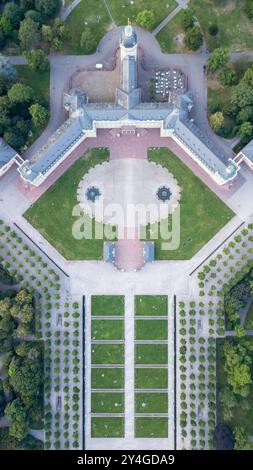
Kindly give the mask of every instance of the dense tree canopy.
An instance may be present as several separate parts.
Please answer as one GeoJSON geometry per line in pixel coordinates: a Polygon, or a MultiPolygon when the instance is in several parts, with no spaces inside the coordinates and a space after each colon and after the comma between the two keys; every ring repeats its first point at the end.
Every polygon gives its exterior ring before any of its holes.
{"type": "Polygon", "coordinates": [[[152,10],[144,10],[140,12],[139,12],[136,18],[136,23],[143,28],[150,30],[151,30],[154,28],[155,22],[155,18],[154,14],[152,10]]]}

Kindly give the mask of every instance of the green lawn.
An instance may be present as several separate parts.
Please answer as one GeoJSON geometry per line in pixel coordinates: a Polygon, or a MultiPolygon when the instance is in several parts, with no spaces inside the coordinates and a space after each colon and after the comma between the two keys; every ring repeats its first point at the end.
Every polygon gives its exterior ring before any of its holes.
{"type": "Polygon", "coordinates": [[[135,370],[135,388],[140,389],[166,389],[168,386],[168,374],[167,369],[147,368],[139,368],[135,370]]]}
{"type": "Polygon", "coordinates": [[[124,296],[97,295],[91,297],[91,307],[92,315],[96,316],[97,315],[102,315],[111,316],[115,315],[120,316],[124,315],[124,303],[125,301],[124,296]]]}
{"type": "Polygon", "coordinates": [[[113,17],[117,25],[126,25],[129,17],[133,23],[134,23],[139,12],[145,9],[152,10],[155,17],[155,21],[154,28],[167,16],[176,8],[177,4],[176,0],[135,0],[131,3],[128,1],[110,0],[106,0],[109,6],[113,17]]]}
{"type": "Polygon", "coordinates": [[[124,393],[96,392],[91,394],[91,412],[96,413],[124,413],[124,393]]]}
{"type": "Polygon", "coordinates": [[[120,417],[91,417],[91,437],[97,438],[104,437],[104,438],[123,437],[124,435],[124,418],[120,417]]]}
{"type": "Polygon", "coordinates": [[[167,329],[168,327],[167,320],[136,320],[135,325],[135,339],[138,340],[166,340],[167,338],[167,329]]]}
{"type": "Polygon", "coordinates": [[[138,364],[167,364],[168,360],[168,350],[167,345],[163,344],[136,344],[135,347],[135,363],[138,364]]]}
{"type": "Polygon", "coordinates": [[[247,315],[245,323],[245,328],[248,329],[253,329],[253,302],[252,302],[250,307],[247,313],[247,315]]]}
{"type": "Polygon", "coordinates": [[[138,413],[167,413],[168,411],[168,397],[167,393],[154,393],[150,392],[142,393],[139,392],[135,394],[135,412],[138,413]]]}
{"type": "MultiPolygon", "coordinates": [[[[253,407],[251,406],[249,410],[246,410],[239,404],[232,409],[233,413],[232,418],[228,422],[232,429],[236,426],[242,427],[249,436],[253,436],[253,407]]],[[[217,390],[219,391],[221,387],[227,384],[226,379],[226,374],[223,369],[222,346],[224,340],[220,338],[217,342],[217,390]]],[[[222,408],[221,404],[218,399],[217,404],[217,419],[218,423],[222,422],[224,421],[222,412],[222,408]]],[[[250,387],[250,393],[247,397],[247,401],[251,404],[253,403],[253,382],[250,387]]],[[[252,341],[253,341],[253,337],[247,337],[252,341]]],[[[253,350],[251,354],[253,361],[253,350]]],[[[253,374],[253,363],[252,366],[251,364],[253,374]]]]}
{"type": "MultiPolygon", "coordinates": [[[[17,71],[19,80],[26,85],[29,85],[34,91],[37,101],[46,108],[50,111],[50,71],[42,72],[33,69],[27,65],[16,65],[15,67],[17,71]]],[[[47,124],[46,125],[35,130],[33,130],[33,135],[29,139],[29,146],[41,135],[47,124]]]]}
{"type": "MultiPolygon", "coordinates": [[[[66,25],[69,31],[69,39],[64,46],[64,54],[82,54],[84,53],[80,45],[81,34],[86,28],[90,28],[93,36],[96,40],[96,45],[98,43],[109,29],[111,24],[111,20],[107,11],[103,0],[96,0],[95,5],[93,0],[82,0],[79,5],[75,8],[66,21],[66,25]]],[[[95,53],[96,46],[93,51],[95,53]]]]}
{"type": "Polygon", "coordinates": [[[148,295],[136,295],[135,298],[135,315],[150,316],[167,316],[168,312],[168,300],[167,296],[161,295],[156,296],[148,295]]]}
{"type": "Polygon", "coordinates": [[[102,389],[107,389],[105,388],[111,389],[124,388],[124,368],[91,368],[91,388],[97,389],[101,388],[102,389]]]}
{"type": "Polygon", "coordinates": [[[253,34],[253,23],[247,17],[244,11],[246,0],[191,0],[191,5],[195,8],[196,16],[200,23],[204,33],[208,48],[212,50],[217,47],[224,46],[229,47],[232,51],[243,50],[252,50],[253,34]],[[219,29],[219,34],[215,37],[213,37],[209,34],[208,29],[213,23],[217,25],[219,29]]]}
{"type": "Polygon", "coordinates": [[[161,50],[165,53],[174,53],[185,52],[186,50],[183,43],[184,31],[182,26],[183,10],[181,10],[157,35],[156,37],[161,46],[161,50]]]}
{"type": "MultiPolygon", "coordinates": [[[[149,160],[160,164],[168,169],[176,178],[181,189],[180,214],[180,245],[178,249],[167,251],[161,249],[161,239],[156,240],[156,259],[189,259],[203,247],[234,215],[232,211],[196,176],[192,172],[184,163],[169,150],[165,148],[160,148],[149,151],[149,160]]],[[[171,231],[171,220],[169,217],[169,228],[171,231]]]]}
{"type": "MultiPolygon", "coordinates": [[[[112,21],[106,8],[103,0],[96,0],[95,5],[93,0],[82,0],[78,6],[73,11],[66,21],[67,26],[69,31],[70,37],[64,46],[64,53],[73,54],[84,54],[80,44],[81,35],[85,28],[90,28],[92,34],[95,38],[95,44],[97,45],[107,31],[113,27],[112,21]]],[[[111,13],[117,26],[127,24],[128,17],[134,22],[138,13],[144,9],[152,9],[154,13],[155,19],[154,27],[158,25],[170,12],[174,10],[177,5],[176,0],[136,0],[132,3],[128,0],[125,2],[117,0],[107,0],[111,13]]],[[[92,52],[95,52],[96,48],[95,46],[92,52]]]]}
{"type": "Polygon", "coordinates": [[[103,240],[89,239],[84,239],[78,240],[73,237],[72,232],[73,223],[78,219],[72,216],[73,209],[77,204],[77,188],[84,174],[88,172],[91,167],[108,160],[109,156],[108,150],[92,149],[74,163],[37,201],[24,215],[24,217],[67,259],[79,260],[86,259],[102,259],[103,253],[103,240]]]}
{"type": "Polygon", "coordinates": [[[124,339],[124,322],[121,320],[105,320],[99,319],[101,320],[92,320],[91,325],[91,331],[92,339],[99,340],[119,340],[124,339]]]}
{"type": "Polygon", "coordinates": [[[120,344],[92,344],[91,348],[92,362],[94,364],[123,364],[124,360],[124,345],[120,344]]]}
{"type": "Polygon", "coordinates": [[[135,437],[140,438],[166,438],[168,435],[168,419],[164,417],[136,417],[135,420],[135,437]]]}

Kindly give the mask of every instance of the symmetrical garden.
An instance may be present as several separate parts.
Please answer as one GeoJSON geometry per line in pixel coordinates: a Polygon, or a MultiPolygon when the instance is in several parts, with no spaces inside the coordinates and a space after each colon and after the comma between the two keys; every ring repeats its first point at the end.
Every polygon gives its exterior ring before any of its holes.
{"type": "Polygon", "coordinates": [[[125,402],[124,363],[124,340],[125,336],[124,327],[124,296],[102,296],[92,296],[91,305],[91,437],[97,438],[100,437],[124,437],[124,406],[125,402]]]}
{"type": "Polygon", "coordinates": [[[167,296],[140,296],[135,296],[135,436],[145,438],[164,438],[168,436],[168,323],[167,319],[168,315],[168,301],[167,296]]]}

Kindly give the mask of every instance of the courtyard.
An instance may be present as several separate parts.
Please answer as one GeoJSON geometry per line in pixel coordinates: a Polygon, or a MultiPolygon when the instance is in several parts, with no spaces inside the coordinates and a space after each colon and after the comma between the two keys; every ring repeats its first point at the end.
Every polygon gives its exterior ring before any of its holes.
{"type": "MultiPolygon", "coordinates": [[[[164,167],[175,179],[181,191],[180,197],[181,225],[180,224],[181,239],[179,249],[172,251],[161,250],[161,239],[155,240],[155,253],[156,259],[189,259],[215,235],[233,216],[233,212],[174,154],[167,148],[148,149],[152,134],[146,133],[143,137],[123,137],[119,139],[109,133],[103,133],[103,142],[111,150],[92,149],[80,157],[33,205],[25,214],[26,219],[68,260],[93,260],[102,259],[103,253],[103,240],[75,240],[72,235],[72,227],[74,220],[72,213],[73,208],[77,203],[77,193],[82,177],[98,165],[120,156],[118,145],[128,138],[128,148],[123,151],[124,158],[136,149],[135,143],[137,143],[141,158],[147,158],[151,161],[164,167]]],[[[111,191],[113,187],[113,199],[115,194],[115,188],[118,187],[120,196],[124,194],[121,190],[123,182],[117,182],[114,189],[115,182],[109,186],[111,191]]],[[[147,231],[149,237],[152,241],[152,225],[147,231]]],[[[169,217],[167,226],[170,227],[171,222],[169,217]]],[[[93,220],[94,225],[100,223],[93,220]]],[[[163,185],[165,180],[160,181],[163,185]]]]}

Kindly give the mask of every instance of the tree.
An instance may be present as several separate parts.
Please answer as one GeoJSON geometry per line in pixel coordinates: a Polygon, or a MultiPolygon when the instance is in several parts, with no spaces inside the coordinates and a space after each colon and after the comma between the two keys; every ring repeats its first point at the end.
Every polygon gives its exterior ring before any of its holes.
{"type": "Polygon", "coordinates": [[[59,11],[61,4],[60,0],[35,0],[35,10],[39,12],[43,17],[50,17],[54,15],[59,11]]]}
{"type": "Polygon", "coordinates": [[[29,50],[35,47],[39,44],[41,34],[40,36],[39,24],[34,21],[30,18],[25,18],[20,24],[18,35],[21,47],[24,50],[29,50]]]}
{"type": "Polygon", "coordinates": [[[242,109],[241,110],[236,117],[236,122],[240,124],[245,122],[248,121],[252,121],[253,119],[253,106],[247,106],[242,109]]]}
{"type": "Polygon", "coordinates": [[[236,449],[234,450],[245,450],[248,442],[248,438],[243,427],[236,426],[234,430],[235,444],[234,448],[236,449]]]}
{"type": "Polygon", "coordinates": [[[244,81],[251,87],[253,87],[253,70],[252,68],[248,68],[245,72],[243,79],[243,81],[244,81]]]}
{"type": "Polygon", "coordinates": [[[35,127],[43,127],[46,123],[49,117],[49,114],[46,108],[37,103],[34,104],[29,107],[29,111],[32,117],[32,121],[33,121],[35,127]]]}
{"type": "Polygon", "coordinates": [[[136,23],[143,28],[150,30],[151,30],[154,28],[155,20],[154,14],[152,10],[144,10],[140,12],[139,12],[136,18],[136,23]]]}
{"type": "Polygon", "coordinates": [[[15,438],[19,441],[23,440],[27,435],[28,430],[28,426],[27,422],[14,421],[10,424],[9,429],[9,435],[15,438]]]}
{"type": "Polygon", "coordinates": [[[6,4],[3,11],[3,15],[7,18],[8,18],[11,23],[12,27],[15,29],[19,26],[21,19],[22,21],[23,15],[23,9],[13,1],[7,3],[6,4]]]}
{"type": "Polygon", "coordinates": [[[27,421],[27,412],[28,412],[27,408],[22,401],[18,398],[7,404],[5,411],[6,416],[9,421],[18,421],[22,422],[23,421],[27,421]]]}
{"type": "Polygon", "coordinates": [[[39,49],[35,49],[37,50],[33,50],[25,52],[25,56],[28,62],[28,64],[32,69],[41,71],[45,71],[49,70],[50,64],[46,54],[43,50],[39,49]]]}
{"type": "Polygon", "coordinates": [[[212,114],[209,119],[210,125],[214,132],[218,132],[221,128],[224,122],[224,117],[222,112],[217,112],[213,114],[212,114]]]}
{"type": "Polygon", "coordinates": [[[247,106],[253,105],[253,88],[246,83],[245,81],[241,80],[239,84],[235,86],[231,94],[231,99],[230,101],[235,110],[239,110],[247,106]]]}
{"type": "Polygon", "coordinates": [[[203,42],[203,39],[201,31],[199,27],[197,26],[194,27],[190,29],[188,29],[184,38],[184,43],[187,48],[191,50],[198,50],[201,46],[203,42]]]}
{"type": "Polygon", "coordinates": [[[225,67],[229,60],[229,49],[225,47],[221,47],[216,49],[215,49],[208,60],[208,69],[210,72],[214,72],[218,69],[225,67]]]}
{"type": "Polygon", "coordinates": [[[43,40],[49,43],[51,43],[51,42],[53,38],[53,33],[52,29],[49,25],[45,25],[43,24],[41,29],[42,35],[43,40]]]}
{"type": "Polygon", "coordinates": [[[246,3],[245,9],[246,15],[247,15],[249,19],[253,20],[253,0],[247,0],[246,3]]]}
{"type": "Polygon", "coordinates": [[[89,28],[86,28],[83,32],[81,36],[81,38],[80,45],[84,52],[88,54],[92,52],[95,48],[96,46],[96,41],[93,34],[89,28]]]}
{"type": "Polygon", "coordinates": [[[243,122],[240,127],[238,132],[241,138],[244,139],[250,138],[253,134],[253,125],[249,122],[243,122]]]}
{"type": "Polygon", "coordinates": [[[183,10],[183,14],[182,23],[184,30],[187,30],[194,27],[195,19],[194,21],[194,16],[195,12],[193,8],[188,7],[188,8],[183,10]]]}
{"type": "Polygon", "coordinates": [[[234,69],[226,67],[222,72],[221,72],[219,77],[222,84],[226,86],[231,86],[236,84],[237,82],[237,77],[236,72],[234,69]]]}
{"type": "Polygon", "coordinates": [[[30,86],[22,84],[23,83],[15,83],[10,89],[8,92],[8,97],[10,100],[10,102],[14,104],[27,102],[28,103],[32,101],[34,96],[34,94],[33,90],[30,86]]]}
{"type": "Polygon", "coordinates": [[[229,426],[224,423],[220,423],[222,424],[217,425],[215,429],[214,436],[214,445],[216,450],[233,450],[235,442],[235,439],[232,431],[229,426]]]}
{"type": "Polygon", "coordinates": [[[37,394],[39,389],[43,382],[43,372],[42,365],[40,361],[32,361],[25,358],[18,357],[14,357],[11,361],[9,367],[8,372],[10,383],[15,391],[21,398],[24,403],[30,405],[33,401],[37,394]]]}
{"type": "Polygon", "coordinates": [[[25,18],[29,18],[32,19],[32,20],[40,25],[42,24],[42,18],[40,14],[36,11],[32,9],[30,10],[28,10],[25,14],[25,18]]]}
{"type": "Polygon", "coordinates": [[[208,31],[210,35],[214,37],[215,36],[218,34],[219,30],[218,26],[216,25],[218,24],[213,24],[209,26],[208,31]]]}

